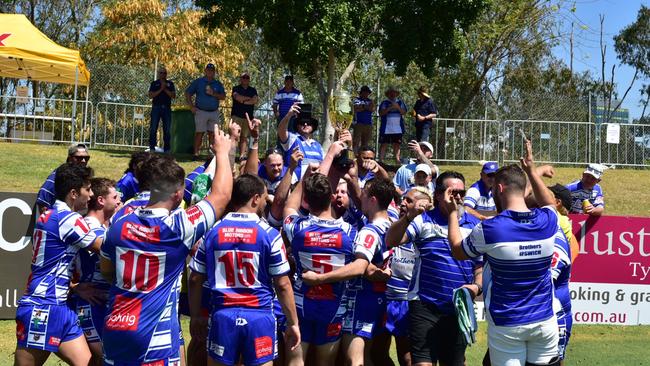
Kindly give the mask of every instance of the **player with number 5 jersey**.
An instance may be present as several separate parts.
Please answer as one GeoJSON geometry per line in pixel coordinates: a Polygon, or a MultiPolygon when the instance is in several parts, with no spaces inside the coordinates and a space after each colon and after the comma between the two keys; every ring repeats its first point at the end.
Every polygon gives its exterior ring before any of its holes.
{"type": "Polygon", "coordinates": [[[237,178],[234,185],[231,205],[236,211],[228,214],[209,231],[191,262],[190,290],[191,330],[194,336],[203,329],[201,309],[203,291],[202,286],[207,276],[211,294],[211,312],[207,348],[210,357],[221,364],[234,365],[242,358],[245,365],[271,364],[277,355],[277,334],[276,319],[273,312],[274,286],[288,321],[287,336],[292,340],[288,343],[294,348],[300,344],[298,321],[289,274],[290,269],[283,243],[278,231],[260,219],[266,206],[267,191],[264,182],[257,176],[246,174],[237,178]]]}
{"type": "Polygon", "coordinates": [[[187,257],[194,243],[201,238],[223,213],[232,191],[232,178],[228,157],[231,141],[220,131],[216,134],[213,147],[217,161],[217,173],[212,185],[211,193],[202,201],[186,210],[177,209],[182,202],[185,172],[171,157],[164,155],[155,155],[142,167],[158,178],[151,182],[151,194],[148,203],[114,222],[107,232],[105,241],[102,246],[100,267],[103,275],[112,279],[109,300],[110,313],[105,318],[103,339],[104,343],[105,363],[109,365],[138,365],[155,362],[157,366],[179,364],[179,323],[177,318],[178,282],[187,257]]]}

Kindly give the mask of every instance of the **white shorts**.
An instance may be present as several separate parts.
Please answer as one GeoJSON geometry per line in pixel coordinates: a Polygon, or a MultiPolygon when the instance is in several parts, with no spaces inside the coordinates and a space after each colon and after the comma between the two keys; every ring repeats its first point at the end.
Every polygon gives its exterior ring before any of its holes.
{"type": "Polygon", "coordinates": [[[215,124],[218,124],[220,118],[218,110],[212,111],[205,111],[197,108],[197,110],[194,116],[195,124],[195,132],[200,133],[208,131],[213,132],[215,128],[215,124]]]}
{"type": "Polygon", "coordinates": [[[534,364],[543,365],[549,363],[553,358],[558,356],[558,324],[555,316],[547,320],[540,322],[519,326],[496,326],[492,324],[488,324],[488,343],[491,365],[508,366],[524,366],[526,362],[534,364]]]}

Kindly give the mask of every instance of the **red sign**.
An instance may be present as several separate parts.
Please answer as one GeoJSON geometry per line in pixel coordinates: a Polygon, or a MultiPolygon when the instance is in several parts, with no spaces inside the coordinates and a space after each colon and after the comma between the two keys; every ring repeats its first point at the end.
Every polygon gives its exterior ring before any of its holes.
{"type": "Polygon", "coordinates": [[[332,233],[310,232],[306,232],[304,239],[304,247],[313,247],[336,248],[342,248],[342,237],[341,233],[332,233]]]}
{"type": "Polygon", "coordinates": [[[593,217],[586,215],[571,215],[573,230],[580,247],[579,255],[572,267],[571,282],[650,285],[650,218],[609,216],[593,217]]]}
{"type": "Polygon", "coordinates": [[[7,46],[2,42],[12,34],[10,33],[6,33],[4,34],[0,34],[0,46],[7,46]]]}
{"type": "Polygon", "coordinates": [[[254,339],[255,351],[256,357],[257,359],[268,356],[273,354],[274,346],[272,338],[268,336],[263,336],[254,339]]]}

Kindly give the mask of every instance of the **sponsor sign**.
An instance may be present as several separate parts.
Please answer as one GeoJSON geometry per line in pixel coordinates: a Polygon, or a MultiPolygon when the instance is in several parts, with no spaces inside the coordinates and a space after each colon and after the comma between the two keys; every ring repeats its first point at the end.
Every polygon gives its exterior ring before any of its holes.
{"type": "Polygon", "coordinates": [[[0,319],[15,319],[15,313],[18,302],[24,291],[30,272],[30,266],[32,255],[32,235],[37,217],[38,210],[35,204],[37,195],[32,193],[10,193],[0,192],[0,274],[0,319]]]}

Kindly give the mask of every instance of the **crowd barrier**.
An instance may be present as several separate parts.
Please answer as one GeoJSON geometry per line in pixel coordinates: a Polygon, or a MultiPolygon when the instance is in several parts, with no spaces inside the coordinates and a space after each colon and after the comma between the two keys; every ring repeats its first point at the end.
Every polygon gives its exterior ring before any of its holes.
{"type": "MultiPolygon", "coordinates": [[[[528,120],[499,120],[436,118],[431,128],[429,141],[434,147],[434,157],[436,161],[455,163],[472,163],[483,161],[516,162],[523,153],[521,141],[523,135],[532,140],[535,155],[539,162],[569,165],[582,165],[593,162],[628,167],[650,167],[650,125],[632,124],[598,124],[587,122],[528,120]],[[612,131],[616,132],[612,141],[612,131]]],[[[0,96],[0,138],[13,141],[31,141],[45,143],[85,142],[97,147],[125,148],[131,149],[148,147],[151,105],[102,101],[95,104],[88,101],[7,96],[0,96]]],[[[262,149],[275,146],[277,122],[271,109],[257,109],[254,115],[263,121],[260,140],[262,149]]],[[[406,131],[401,145],[404,151],[408,141],[414,138],[415,130],[411,117],[406,115],[406,131]]],[[[375,127],[370,145],[378,149],[379,118],[376,114],[373,118],[375,127]]],[[[220,123],[225,124],[230,118],[230,109],[222,106],[220,123]]],[[[322,127],[316,134],[324,133],[322,127]]]]}

